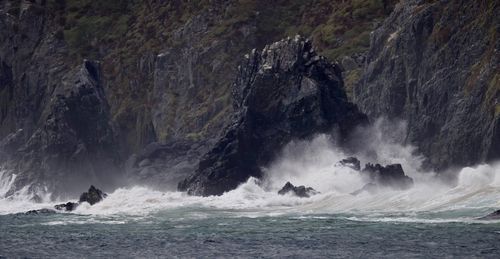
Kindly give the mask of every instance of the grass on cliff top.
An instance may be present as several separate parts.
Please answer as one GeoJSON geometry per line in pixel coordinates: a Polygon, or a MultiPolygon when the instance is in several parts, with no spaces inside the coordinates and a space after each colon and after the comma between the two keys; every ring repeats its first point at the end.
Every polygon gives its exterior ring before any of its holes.
{"type": "Polygon", "coordinates": [[[229,18],[216,27],[217,35],[224,35],[231,31],[231,25],[241,22],[256,20],[257,48],[261,48],[265,45],[289,36],[292,37],[297,34],[310,37],[320,53],[331,59],[337,59],[342,56],[366,51],[369,47],[369,32],[390,13],[397,0],[350,0],[342,1],[320,0],[300,0],[290,1],[284,0],[268,1],[240,0],[235,6],[229,9],[229,18]]]}
{"type": "MultiPolygon", "coordinates": [[[[210,42],[222,37],[233,37],[236,24],[255,21],[256,27],[256,47],[261,48],[265,45],[283,38],[297,34],[310,37],[319,52],[331,59],[337,59],[344,55],[349,55],[366,51],[369,47],[369,32],[389,14],[397,0],[346,0],[342,1],[320,0],[278,0],[274,1],[252,0],[238,0],[229,5],[226,13],[221,21],[217,22],[200,42],[210,42]]],[[[64,29],[61,33],[69,46],[71,55],[80,58],[101,58],[106,47],[120,45],[121,53],[127,56],[131,48],[136,52],[143,52],[152,49],[161,49],[176,44],[168,34],[198,13],[206,11],[214,4],[204,0],[154,2],[133,0],[108,0],[104,1],[86,0],[47,0],[50,9],[59,10],[60,22],[64,29]],[[119,44],[126,39],[129,45],[119,44]]]]}

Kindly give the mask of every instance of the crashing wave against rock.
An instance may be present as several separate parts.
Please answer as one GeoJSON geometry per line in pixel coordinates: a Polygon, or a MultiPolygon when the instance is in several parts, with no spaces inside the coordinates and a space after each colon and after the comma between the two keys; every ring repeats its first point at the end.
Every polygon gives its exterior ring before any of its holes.
{"type": "Polygon", "coordinates": [[[179,189],[193,195],[220,195],[226,191],[234,189],[250,177],[262,177],[261,167],[267,165],[281,148],[293,139],[304,139],[318,133],[330,133],[334,128],[342,141],[356,126],[367,123],[367,117],[359,111],[356,106],[348,101],[343,86],[340,67],[316,54],[309,40],[297,36],[292,39],[285,39],[267,46],[261,51],[254,50],[244,58],[233,87],[233,93],[235,114],[232,121],[212,150],[202,159],[196,172],[179,184],[179,189]]]}

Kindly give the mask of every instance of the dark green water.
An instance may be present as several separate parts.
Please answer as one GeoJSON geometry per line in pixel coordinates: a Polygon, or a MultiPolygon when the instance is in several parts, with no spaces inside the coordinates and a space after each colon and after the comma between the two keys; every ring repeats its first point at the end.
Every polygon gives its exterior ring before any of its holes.
{"type": "Polygon", "coordinates": [[[123,258],[186,257],[207,258],[222,257],[226,258],[245,257],[339,258],[500,258],[500,223],[483,224],[479,223],[415,223],[360,221],[349,220],[349,215],[284,216],[251,218],[230,216],[214,212],[213,216],[182,217],[184,211],[176,211],[172,213],[167,211],[146,216],[95,216],[70,214],[36,215],[0,215],[0,257],[13,258],[25,257],[32,258],[100,258],[123,258]]]}

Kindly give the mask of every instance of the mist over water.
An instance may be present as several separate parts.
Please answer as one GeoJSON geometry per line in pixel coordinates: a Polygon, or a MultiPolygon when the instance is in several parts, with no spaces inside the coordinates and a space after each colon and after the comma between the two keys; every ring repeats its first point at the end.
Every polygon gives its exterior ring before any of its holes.
{"type": "MultiPolygon", "coordinates": [[[[334,137],[327,135],[319,135],[308,141],[295,141],[286,146],[274,163],[264,169],[265,177],[260,180],[252,178],[237,188],[221,196],[207,197],[192,197],[180,192],[165,192],[154,190],[145,186],[136,186],[118,189],[110,193],[105,200],[93,206],[82,204],[74,213],[86,215],[122,215],[145,216],[157,213],[180,210],[192,212],[184,215],[196,217],[203,215],[209,218],[214,212],[239,217],[252,217],[285,215],[347,214],[353,220],[377,220],[446,222],[451,221],[470,221],[500,207],[500,164],[495,164],[464,168],[456,172],[456,181],[448,183],[437,179],[434,173],[420,170],[423,158],[415,153],[415,147],[400,144],[404,135],[405,126],[403,122],[395,123],[379,120],[372,127],[358,130],[356,145],[361,146],[356,153],[344,152],[336,146],[334,137]],[[414,187],[406,191],[383,189],[374,194],[364,192],[356,196],[349,194],[365,186],[367,180],[358,172],[346,167],[339,166],[337,162],[349,156],[355,156],[360,160],[363,167],[365,163],[379,163],[384,164],[401,163],[406,174],[413,178],[415,183],[414,187]],[[280,196],[276,192],[288,181],[296,185],[303,185],[312,187],[321,193],[310,198],[300,198],[289,195],[280,196]]],[[[49,201],[50,194],[41,195],[43,203],[32,203],[26,188],[11,197],[0,199],[0,215],[26,211],[30,209],[51,208],[54,204],[66,201],[49,201]]],[[[4,196],[16,176],[0,172],[0,197],[4,196]]]]}

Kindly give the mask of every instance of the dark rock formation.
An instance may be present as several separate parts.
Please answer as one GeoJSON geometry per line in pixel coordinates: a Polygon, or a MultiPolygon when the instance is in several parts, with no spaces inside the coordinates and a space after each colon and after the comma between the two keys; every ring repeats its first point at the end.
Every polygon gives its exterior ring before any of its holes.
{"type": "Polygon", "coordinates": [[[500,220],[500,210],[498,210],[496,211],[491,213],[483,217],[478,218],[478,220],[500,220]]]}
{"type": "MultiPolygon", "coordinates": [[[[31,210],[21,214],[27,215],[46,215],[55,214],[56,212],[55,210],[49,209],[40,209],[36,210],[31,210]]],[[[22,213],[18,213],[20,214],[22,213]]]]}
{"type": "Polygon", "coordinates": [[[65,211],[72,211],[76,209],[78,207],[79,203],[69,202],[61,204],[59,204],[54,206],[54,207],[56,210],[65,211]]]}
{"type": "Polygon", "coordinates": [[[284,195],[288,193],[291,193],[299,197],[304,198],[308,198],[312,195],[319,193],[310,187],[300,186],[295,186],[289,182],[287,182],[283,187],[282,189],[278,191],[279,196],[280,195],[284,195]]]}
{"type": "Polygon", "coordinates": [[[104,193],[100,190],[91,185],[91,186],[87,192],[82,193],[79,199],[79,203],[86,202],[87,202],[91,205],[93,205],[98,202],[107,197],[107,194],[104,193]]]}
{"type": "Polygon", "coordinates": [[[394,164],[388,165],[384,167],[379,164],[375,164],[375,165],[368,163],[362,171],[362,173],[368,176],[372,182],[379,186],[386,187],[390,187],[400,189],[407,189],[413,187],[413,181],[410,177],[406,176],[402,168],[401,164],[394,164]]]}
{"type": "Polygon", "coordinates": [[[297,36],[293,39],[283,40],[265,47],[262,52],[254,51],[248,55],[241,66],[233,87],[234,108],[236,112],[231,124],[227,127],[222,137],[201,161],[196,173],[179,184],[179,189],[194,195],[219,195],[238,186],[252,176],[258,178],[262,176],[260,167],[268,164],[282,147],[295,138],[306,138],[318,133],[330,132],[336,129],[340,143],[354,127],[367,122],[366,116],[359,112],[355,106],[347,101],[339,67],[314,52],[310,42],[297,36]]]}
{"type": "Polygon", "coordinates": [[[69,202],[61,204],[56,205],[53,207],[57,210],[62,211],[72,211],[76,209],[81,203],[86,202],[90,204],[91,205],[93,205],[101,201],[108,196],[107,195],[107,194],[96,188],[92,185],[91,185],[88,191],[81,194],[78,202],[69,202]]]}
{"type": "Polygon", "coordinates": [[[431,1],[412,0],[400,2],[387,20],[372,33],[370,50],[367,55],[367,64],[359,83],[355,88],[354,99],[362,111],[372,118],[386,116],[392,119],[405,119],[408,123],[408,134],[406,139],[417,147],[428,159],[427,164],[437,169],[445,169],[451,166],[465,166],[500,158],[500,56],[498,52],[500,45],[498,38],[500,5],[494,1],[431,1]]]}
{"type": "Polygon", "coordinates": [[[348,167],[357,171],[358,171],[361,169],[360,162],[356,157],[349,157],[345,159],[343,159],[337,163],[339,164],[338,165],[346,167],[348,167]]]}

